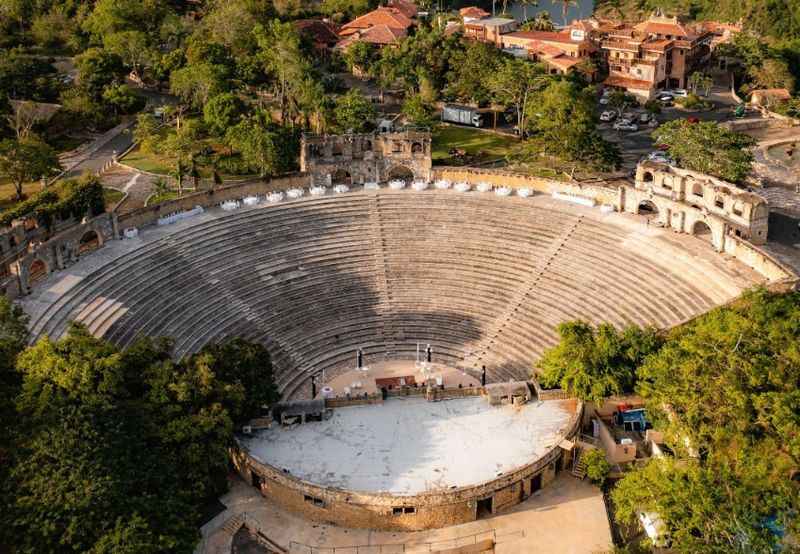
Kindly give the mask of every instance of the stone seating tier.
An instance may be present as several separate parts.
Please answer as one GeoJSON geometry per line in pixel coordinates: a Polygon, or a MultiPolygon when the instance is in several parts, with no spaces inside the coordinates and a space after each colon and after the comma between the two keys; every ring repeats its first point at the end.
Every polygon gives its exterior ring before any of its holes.
{"type": "Polygon", "coordinates": [[[273,356],[276,379],[286,396],[299,397],[309,394],[308,376],[322,370],[333,373],[347,367],[360,346],[369,360],[414,358],[417,342],[432,344],[435,361],[476,370],[485,364],[491,381],[525,378],[542,352],[557,343],[556,325],[578,317],[596,323],[670,326],[729,300],[740,292],[743,278],[731,264],[702,261],[684,246],[687,241],[640,232],[599,217],[584,217],[584,208],[551,209],[522,198],[437,190],[415,192],[380,190],[301,199],[228,214],[154,240],[103,265],[54,302],[33,325],[34,334],[61,335],[72,318],[85,323],[92,332],[127,347],[141,334],[173,336],[177,357],[195,352],[208,343],[238,336],[266,343],[273,356]]]}

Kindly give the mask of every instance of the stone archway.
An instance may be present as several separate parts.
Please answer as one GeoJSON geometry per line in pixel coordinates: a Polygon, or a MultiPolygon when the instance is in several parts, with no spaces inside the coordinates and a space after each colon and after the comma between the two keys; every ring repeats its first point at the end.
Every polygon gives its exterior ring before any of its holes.
{"type": "Polygon", "coordinates": [[[102,246],[102,242],[100,237],[98,233],[93,230],[89,230],[80,238],[79,243],[79,254],[82,254],[90,252],[102,246]]]}
{"type": "Polygon", "coordinates": [[[691,232],[692,235],[706,242],[713,244],[713,235],[712,230],[706,222],[698,220],[693,224],[691,232]]]}
{"type": "Polygon", "coordinates": [[[48,275],[48,268],[46,263],[42,260],[37,258],[30,264],[28,272],[28,286],[30,287],[42,280],[48,275]]]}
{"type": "Polygon", "coordinates": [[[331,176],[331,183],[335,185],[341,184],[350,185],[352,184],[352,178],[351,173],[344,169],[338,168],[331,176]]]}
{"type": "Polygon", "coordinates": [[[659,210],[656,204],[649,200],[642,200],[639,204],[637,209],[637,213],[641,215],[647,216],[649,218],[653,218],[659,216],[659,210]]]}
{"type": "Polygon", "coordinates": [[[401,180],[405,182],[413,181],[414,177],[413,171],[409,168],[405,166],[401,165],[396,165],[388,172],[387,177],[387,181],[396,180],[401,180]]]}

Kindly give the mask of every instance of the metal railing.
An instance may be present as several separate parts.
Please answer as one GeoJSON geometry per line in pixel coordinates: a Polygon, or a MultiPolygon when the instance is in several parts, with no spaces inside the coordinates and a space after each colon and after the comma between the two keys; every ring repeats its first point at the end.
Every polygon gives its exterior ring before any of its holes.
{"type": "Polygon", "coordinates": [[[524,530],[515,531],[498,535],[495,529],[485,531],[446,540],[424,542],[413,542],[389,544],[359,545],[336,547],[312,546],[294,541],[290,541],[288,554],[414,554],[433,553],[444,550],[476,545],[483,541],[490,541],[494,544],[525,537],[524,530]]]}

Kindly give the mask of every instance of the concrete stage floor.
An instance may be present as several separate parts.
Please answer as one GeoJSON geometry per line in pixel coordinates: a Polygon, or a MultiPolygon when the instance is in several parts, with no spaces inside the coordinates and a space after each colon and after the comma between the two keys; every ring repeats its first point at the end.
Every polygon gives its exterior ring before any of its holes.
{"type": "Polygon", "coordinates": [[[478,484],[535,461],[559,442],[574,412],[575,401],[532,402],[520,407],[508,406],[492,407],[480,396],[429,403],[421,398],[391,398],[383,404],[335,409],[330,420],[291,427],[274,426],[241,441],[254,457],[277,468],[289,470],[293,476],[318,484],[355,491],[387,492],[399,495],[411,495],[429,491],[478,484]]]}

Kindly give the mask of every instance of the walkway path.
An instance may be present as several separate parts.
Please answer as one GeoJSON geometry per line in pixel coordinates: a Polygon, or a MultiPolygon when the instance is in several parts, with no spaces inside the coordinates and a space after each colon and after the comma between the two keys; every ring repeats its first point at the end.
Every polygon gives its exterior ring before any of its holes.
{"type": "Polygon", "coordinates": [[[404,545],[405,554],[435,551],[463,544],[469,537],[496,534],[496,554],[527,554],[546,552],[554,554],[585,554],[610,550],[612,541],[606,510],[601,491],[585,481],[579,481],[563,472],[554,482],[532,497],[505,513],[465,524],[435,530],[415,532],[386,532],[362,529],[351,529],[309,522],[270,503],[252,488],[237,477],[231,479],[231,490],[220,499],[227,508],[202,528],[203,541],[196,551],[199,554],[229,554],[232,536],[222,528],[230,520],[243,512],[271,540],[293,554],[309,554],[309,547],[322,547],[321,552],[326,552],[325,547],[351,547],[357,545],[404,545]]]}

